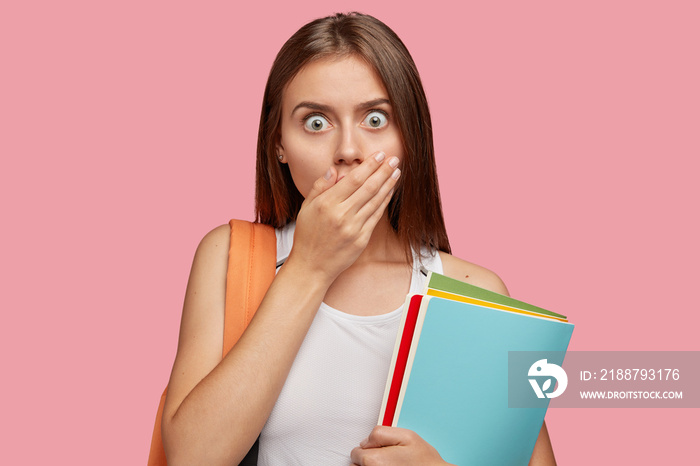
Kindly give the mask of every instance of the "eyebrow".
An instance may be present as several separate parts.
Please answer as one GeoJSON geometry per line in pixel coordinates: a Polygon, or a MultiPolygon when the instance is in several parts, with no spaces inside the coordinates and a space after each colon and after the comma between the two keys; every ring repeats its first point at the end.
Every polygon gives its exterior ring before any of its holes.
{"type": "MultiPolygon", "coordinates": [[[[321,104],[314,102],[307,101],[303,101],[294,107],[291,113],[292,116],[297,110],[301,108],[305,108],[318,111],[327,113],[331,111],[331,107],[327,105],[321,104]]],[[[361,103],[355,106],[355,110],[365,110],[382,105],[390,105],[390,101],[384,97],[376,99],[361,103]]]]}

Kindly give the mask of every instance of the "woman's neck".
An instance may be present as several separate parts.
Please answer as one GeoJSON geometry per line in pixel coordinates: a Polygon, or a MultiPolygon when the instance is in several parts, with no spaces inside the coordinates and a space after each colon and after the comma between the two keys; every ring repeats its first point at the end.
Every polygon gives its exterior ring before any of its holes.
{"type": "Polygon", "coordinates": [[[323,301],[328,305],[343,312],[356,315],[378,315],[387,313],[399,308],[410,289],[412,269],[411,264],[407,262],[406,252],[386,217],[376,226],[365,249],[354,263],[340,274],[327,291],[323,301]],[[356,290],[362,290],[361,294],[356,290]]]}
{"type": "Polygon", "coordinates": [[[386,214],[378,223],[374,229],[372,234],[366,247],[354,264],[360,264],[370,262],[405,262],[405,250],[389,221],[386,214]]]}

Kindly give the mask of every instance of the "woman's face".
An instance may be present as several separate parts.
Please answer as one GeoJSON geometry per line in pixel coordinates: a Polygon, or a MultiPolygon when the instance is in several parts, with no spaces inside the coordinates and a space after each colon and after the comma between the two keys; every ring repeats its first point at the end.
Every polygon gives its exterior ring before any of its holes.
{"type": "Polygon", "coordinates": [[[306,198],[316,180],[324,175],[332,165],[338,171],[338,180],[345,176],[366,158],[379,151],[384,151],[387,158],[395,156],[403,160],[403,147],[399,129],[384,85],[373,69],[362,60],[352,55],[340,58],[334,57],[315,61],[304,67],[286,87],[282,99],[281,137],[277,150],[282,156],[282,163],[287,163],[297,189],[306,198]]]}

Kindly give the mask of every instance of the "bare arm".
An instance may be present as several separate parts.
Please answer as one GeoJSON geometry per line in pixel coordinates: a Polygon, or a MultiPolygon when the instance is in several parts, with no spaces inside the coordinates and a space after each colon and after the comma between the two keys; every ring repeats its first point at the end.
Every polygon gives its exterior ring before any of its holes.
{"type": "Polygon", "coordinates": [[[212,244],[220,234],[217,230],[204,239],[196,255],[185,301],[178,352],[171,376],[163,418],[163,439],[169,464],[219,464],[239,462],[256,439],[274,404],[299,346],[324,295],[323,280],[313,279],[313,271],[303,271],[298,267],[284,267],[273,283],[249,327],[231,352],[222,361],[225,270],[223,284],[214,270],[205,267],[216,261],[217,249],[225,250],[225,244],[212,244]],[[290,301],[287,296],[300,297],[290,301]]]}
{"type": "Polygon", "coordinates": [[[334,171],[329,179],[319,178],[298,216],[294,247],[287,262],[277,275],[249,326],[237,344],[222,361],[225,284],[229,235],[227,224],[215,229],[202,240],[195,256],[185,298],[178,350],[171,377],[162,421],[163,441],[169,464],[238,464],[256,439],[272,409],[303,339],[328,288],[338,274],[354,262],[366,245],[390,198],[389,194],[397,180],[391,177],[394,168],[371,157],[336,185],[334,171]]]}
{"type": "Polygon", "coordinates": [[[529,464],[531,466],[556,466],[556,462],[547,429],[546,424],[544,421],[534,448],[529,464]]]}

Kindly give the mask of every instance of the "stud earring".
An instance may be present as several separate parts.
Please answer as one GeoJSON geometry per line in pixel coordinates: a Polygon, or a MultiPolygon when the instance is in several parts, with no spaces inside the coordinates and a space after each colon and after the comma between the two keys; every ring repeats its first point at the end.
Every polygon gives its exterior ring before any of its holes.
{"type": "Polygon", "coordinates": [[[277,156],[279,161],[281,162],[283,160],[283,156],[282,154],[278,154],[278,156],[277,156]]]}

